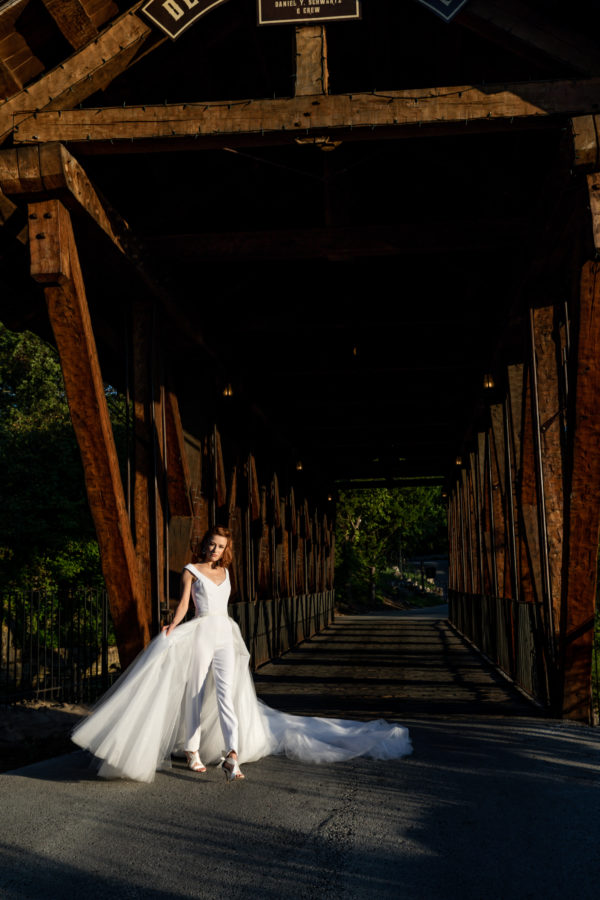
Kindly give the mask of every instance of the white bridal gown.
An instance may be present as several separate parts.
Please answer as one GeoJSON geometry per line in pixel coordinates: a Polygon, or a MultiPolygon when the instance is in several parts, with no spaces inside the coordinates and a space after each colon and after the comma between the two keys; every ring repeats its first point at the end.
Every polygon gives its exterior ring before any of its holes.
{"type": "MultiPolygon", "coordinates": [[[[107,778],[124,778],[147,782],[153,781],[156,770],[170,766],[170,755],[184,750],[184,729],[186,718],[186,685],[198,647],[206,644],[201,632],[222,625],[224,615],[231,630],[235,651],[234,705],[239,722],[239,763],[255,761],[267,755],[280,754],[303,761],[316,763],[341,761],[360,756],[382,759],[399,758],[412,752],[408,729],[381,720],[363,722],[286,714],[272,709],[257,699],[249,667],[249,655],[238,626],[226,613],[230,589],[228,574],[224,585],[217,585],[192,566],[188,566],[196,580],[191,587],[197,617],[174,629],[168,638],[164,632],[155,637],[98,703],[91,714],[73,730],[72,740],[101,760],[98,775],[107,778]]],[[[225,750],[218,713],[214,679],[209,671],[202,704],[200,755],[205,764],[218,762],[225,750]]]]}

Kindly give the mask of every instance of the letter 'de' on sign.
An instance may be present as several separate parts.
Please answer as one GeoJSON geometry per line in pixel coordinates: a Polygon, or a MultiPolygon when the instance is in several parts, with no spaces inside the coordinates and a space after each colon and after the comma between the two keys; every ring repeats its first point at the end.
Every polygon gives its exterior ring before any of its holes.
{"type": "Polygon", "coordinates": [[[228,1],[226,0],[149,0],[144,5],[141,10],[148,18],[171,38],[175,39],[197,19],[214,8],[228,1]]]}

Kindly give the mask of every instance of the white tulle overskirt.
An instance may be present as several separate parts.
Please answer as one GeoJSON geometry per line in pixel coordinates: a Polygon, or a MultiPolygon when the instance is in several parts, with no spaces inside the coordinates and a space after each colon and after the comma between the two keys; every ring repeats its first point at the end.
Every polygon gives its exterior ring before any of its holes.
{"type": "MultiPolygon", "coordinates": [[[[202,629],[212,627],[209,616],[196,618],[178,627],[168,636],[163,632],[154,639],[98,703],[90,715],[74,729],[71,739],[100,760],[99,776],[107,778],[121,778],[149,782],[153,780],[156,770],[170,765],[171,754],[184,751],[185,688],[202,629]]],[[[407,728],[380,720],[366,722],[285,714],[269,707],[257,698],[249,667],[249,655],[237,624],[228,618],[232,631],[236,662],[233,700],[239,723],[238,759],[241,763],[255,761],[270,754],[281,754],[306,762],[332,762],[363,756],[380,759],[399,758],[412,752],[407,728]]],[[[225,750],[219,719],[214,681],[209,673],[202,705],[200,756],[205,763],[217,762],[225,750]]]]}

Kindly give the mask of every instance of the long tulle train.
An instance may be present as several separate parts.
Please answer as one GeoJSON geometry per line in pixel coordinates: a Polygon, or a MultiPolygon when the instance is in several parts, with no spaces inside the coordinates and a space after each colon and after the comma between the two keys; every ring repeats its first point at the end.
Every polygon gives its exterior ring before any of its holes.
{"type": "MultiPolygon", "coordinates": [[[[210,617],[199,617],[176,628],[168,637],[163,633],[156,637],[97,704],[91,715],[74,728],[72,740],[101,760],[98,775],[107,778],[121,778],[149,782],[153,780],[156,770],[170,765],[170,754],[183,751],[183,725],[186,682],[199,629],[210,627],[210,617]]],[[[298,760],[317,763],[339,761],[359,756],[381,759],[399,758],[412,752],[408,729],[380,720],[366,722],[285,714],[269,707],[257,699],[248,663],[249,655],[237,624],[230,619],[236,653],[234,703],[239,721],[238,757],[241,763],[254,761],[271,754],[282,754],[298,760]]],[[[213,679],[210,673],[203,700],[200,755],[205,763],[217,762],[224,750],[213,679]]]]}

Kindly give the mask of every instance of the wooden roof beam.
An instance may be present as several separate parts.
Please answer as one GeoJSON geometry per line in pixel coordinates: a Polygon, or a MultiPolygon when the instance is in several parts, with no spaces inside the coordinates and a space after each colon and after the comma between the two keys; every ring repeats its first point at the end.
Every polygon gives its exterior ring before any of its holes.
{"type": "Polygon", "coordinates": [[[44,6],[53,19],[64,36],[74,49],[79,49],[97,36],[98,31],[88,13],[82,0],[42,0],[44,6]]]}
{"type": "Polygon", "coordinates": [[[521,219],[500,220],[467,220],[436,223],[436,245],[432,245],[430,223],[400,223],[394,226],[324,227],[245,232],[228,232],[170,235],[152,235],[145,239],[149,248],[154,248],[158,257],[183,261],[196,262],[201,259],[225,261],[342,258],[353,259],[359,256],[392,256],[417,253],[450,253],[500,247],[519,247],[532,236],[532,222],[521,219]]]}
{"type": "Polygon", "coordinates": [[[377,488],[396,489],[401,489],[409,487],[441,487],[445,482],[445,475],[434,475],[428,477],[394,476],[390,478],[384,478],[373,480],[361,480],[361,478],[335,480],[335,486],[336,490],[372,490],[377,488]]]}
{"type": "Polygon", "coordinates": [[[588,79],[514,83],[480,86],[466,85],[397,91],[252,100],[218,101],[169,105],[50,110],[22,112],[24,100],[19,94],[21,107],[14,97],[0,108],[0,134],[8,127],[8,116],[14,116],[14,140],[17,144],[54,141],[71,142],[130,142],[161,139],[174,145],[178,140],[251,135],[285,134],[294,137],[352,130],[367,133],[378,128],[406,129],[415,136],[420,125],[436,125],[451,133],[466,133],[468,124],[502,122],[509,130],[516,119],[535,120],[551,116],[587,114],[600,107],[600,78],[588,79]]]}
{"type": "Polygon", "coordinates": [[[126,232],[129,226],[121,220],[119,229],[115,229],[101,199],[100,199],[82,167],[63,145],[56,143],[45,144],[4,150],[0,151],[0,190],[10,197],[25,195],[29,200],[37,195],[60,194],[71,208],[75,206],[89,215],[104,232],[121,253],[126,252],[117,230],[126,232]]]}
{"type": "MultiPolygon", "coordinates": [[[[0,144],[12,132],[14,113],[26,119],[41,109],[70,109],[109,83],[128,66],[148,36],[152,33],[150,26],[135,15],[135,11],[141,6],[141,1],[114,21],[98,35],[61,64],[0,104],[0,144]]],[[[59,7],[65,1],[60,0],[59,7]]]]}

